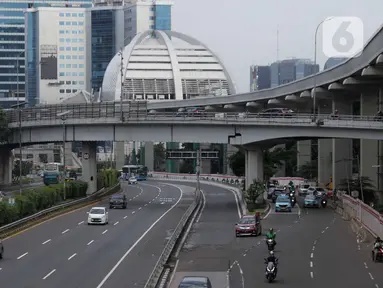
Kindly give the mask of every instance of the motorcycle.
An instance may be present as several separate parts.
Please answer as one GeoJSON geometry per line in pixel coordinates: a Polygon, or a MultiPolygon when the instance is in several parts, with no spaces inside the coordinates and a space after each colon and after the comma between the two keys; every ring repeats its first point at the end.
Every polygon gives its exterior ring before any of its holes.
{"type": "Polygon", "coordinates": [[[268,248],[269,251],[273,251],[275,246],[275,241],[272,239],[267,239],[266,241],[268,248]]]}
{"type": "Polygon", "coordinates": [[[379,247],[378,248],[374,248],[372,251],[372,261],[375,262],[379,262],[377,261],[381,262],[383,259],[383,248],[379,247]]]}
{"type": "Polygon", "coordinates": [[[272,262],[268,262],[266,258],[265,260],[265,264],[267,264],[266,269],[265,276],[269,283],[270,283],[274,280],[275,280],[277,273],[277,269],[276,264],[275,264],[272,262]]]}
{"type": "Polygon", "coordinates": [[[323,208],[325,208],[327,204],[327,200],[326,199],[322,199],[321,204],[323,208]]]}

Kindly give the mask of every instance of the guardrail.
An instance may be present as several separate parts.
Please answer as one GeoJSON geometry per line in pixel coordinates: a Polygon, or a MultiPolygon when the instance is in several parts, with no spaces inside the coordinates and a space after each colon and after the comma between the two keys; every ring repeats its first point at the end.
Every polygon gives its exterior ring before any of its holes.
{"type": "Polygon", "coordinates": [[[362,202],[361,200],[352,198],[351,196],[344,194],[340,197],[342,205],[343,212],[347,213],[352,219],[354,219],[363,225],[369,232],[375,236],[379,236],[379,237],[383,238],[383,218],[381,214],[370,206],[362,202]]]}
{"type": "MultiPolygon", "coordinates": [[[[313,114],[301,113],[297,113],[277,115],[273,115],[262,113],[249,113],[227,112],[223,113],[202,111],[197,113],[177,112],[156,112],[152,113],[148,112],[144,106],[135,110],[130,109],[130,104],[123,104],[123,113],[121,118],[120,103],[92,103],[90,104],[54,105],[48,105],[31,108],[22,108],[20,115],[17,110],[11,110],[7,111],[7,120],[9,124],[14,124],[19,123],[20,118],[23,123],[39,121],[43,121],[49,123],[56,121],[61,121],[59,114],[63,112],[70,111],[71,112],[65,115],[66,120],[77,119],[101,119],[103,120],[108,119],[117,122],[133,120],[155,120],[193,121],[199,120],[212,121],[226,121],[266,123],[282,123],[301,124],[305,123],[308,124],[313,123],[313,114]]],[[[371,115],[367,116],[351,115],[342,115],[320,114],[315,117],[324,121],[324,125],[328,123],[345,125],[349,122],[369,122],[383,124],[383,117],[371,115]]]]}
{"type": "Polygon", "coordinates": [[[99,199],[111,192],[114,191],[120,187],[120,182],[114,186],[110,187],[106,189],[104,188],[86,197],[66,203],[54,206],[50,208],[43,210],[32,215],[21,219],[6,225],[0,227],[0,239],[6,237],[12,231],[20,227],[24,227],[28,223],[58,211],[81,204],[86,203],[90,203],[99,199]]]}
{"type": "Polygon", "coordinates": [[[168,241],[149,278],[147,282],[143,288],[155,288],[164,270],[165,266],[168,261],[171,254],[186,224],[191,216],[195,210],[199,205],[202,198],[199,190],[196,190],[196,197],[192,204],[189,207],[182,217],[171,237],[168,241]]]}

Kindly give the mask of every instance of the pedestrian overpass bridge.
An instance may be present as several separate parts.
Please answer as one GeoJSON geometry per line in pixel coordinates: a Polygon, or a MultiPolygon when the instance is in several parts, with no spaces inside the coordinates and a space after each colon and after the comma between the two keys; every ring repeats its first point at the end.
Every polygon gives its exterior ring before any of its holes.
{"type": "Polygon", "coordinates": [[[66,141],[112,141],[181,142],[216,143],[229,143],[233,145],[246,145],[278,139],[339,138],[379,140],[383,138],[383,122],[374,120],[373,116],[340,115],[337,120],[326,114],[316,115],[316,121],[313,121],[313,114],[297,114],[291,117],[279,117],[267,118],[254,114],[249,113],[240,117],[238,113],[205,113],[201,115],[183,115],[167,112],[152,114],[140,110],[133,113],[122,113],[116,109],[108,110],[109,104],[61,105],[52,105],[50,110],[48,106],[22,109],[21,134],[19,130],[20,123],[17,110],[8,111],[8,121],[11,131],[10,144],[19,143],[20,135],[23,144],[50,143],[66,141]]]}

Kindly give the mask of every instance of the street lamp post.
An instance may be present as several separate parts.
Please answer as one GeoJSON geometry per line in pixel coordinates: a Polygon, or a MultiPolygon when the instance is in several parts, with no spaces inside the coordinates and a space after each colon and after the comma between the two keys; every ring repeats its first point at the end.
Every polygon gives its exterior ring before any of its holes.
{"type": "Polygon", "coordinates": [[[67,174],[65,161],[66,159],[65,154],[66,136],[66,115],[67,115],[72,112],[68,110],[69,111],[67,111],[57,114],[57,116],[61,118],[63,127],[63,157],[64,175],[63,189],[64,191],[64,200],[66,200],[66,174],[67,174]]]}
{"type": "Polygon", "coordinates": [[[120,57],[120,66],[121,80],[120,91],[120,117],[122,122],[123,120],[123,106],[122,108],[123,100],[123,95],[124,79],[124,73],[123,60],[124,60],[123,55],[123,51],[122,47],[119,53],[118,53],[120,57]]]}
{"type": "Polygon", "coordinates": [[[321,21],[317,26],[315,31],[314,48],[314,68],[313,83],[314,81],[313,90],[313,96],[312,94],[313,100],[313,109],[314,121],[316,118],[316,88],[317,84],[316,82],[316,78],[318,71],[316,70],[317,62],[317,35],[320,27],[323,23],[332,19],[334,18],[332,16],[321,21]]]}

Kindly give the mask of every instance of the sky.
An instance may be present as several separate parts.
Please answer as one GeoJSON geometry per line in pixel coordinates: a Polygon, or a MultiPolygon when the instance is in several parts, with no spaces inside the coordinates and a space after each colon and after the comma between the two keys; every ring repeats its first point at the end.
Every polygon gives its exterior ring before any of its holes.
{"type": "MultiPolygon", "coordinates": [[[[364,42],[368,41],[373,34],[379,29],[383,23],[381,14],[383,10],[383,0],[369,0],[365,2],[358,0],[324,0],[318,1],[296,0],[269,0],[265,1],[253,0],[174,0],[175,2],[172,13],[172,30],[189,35],[199,40],[216,53],[229,72],[236,86],[238,92],[248,92],[250,84],[250,65],[267,65],[277,60],[277,30],[279,30],[279,60],[290,58],[307,58],[314,59],[314,36],[317,25],[327,17],[340,16],[352,16],[361,18],[364,25],[364,42]]],[[[327,59],[322,52],[322,32],[320,28],[317,38],[317,63],[321,65],[321,70],[327,59]]]]}

